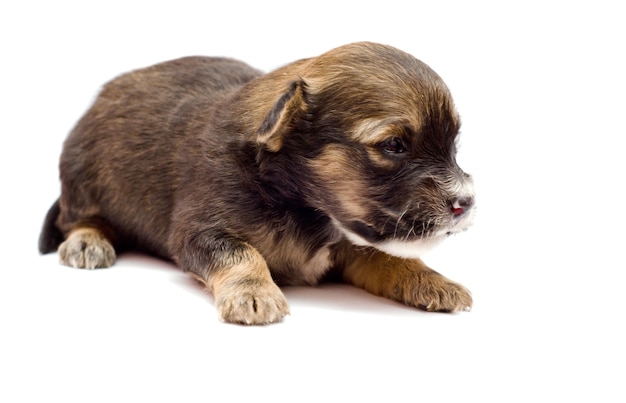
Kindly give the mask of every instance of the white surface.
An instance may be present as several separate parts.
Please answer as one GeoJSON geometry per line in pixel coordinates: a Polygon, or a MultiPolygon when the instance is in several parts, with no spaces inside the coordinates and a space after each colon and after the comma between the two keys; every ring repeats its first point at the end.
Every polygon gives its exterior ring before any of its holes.
{"type": "Polygon", "coordinates": [[[615,2],[492,2],[444,2],[427,6],[415,1],[411,12],[399,1],[385,1],[378,5],[332,2],[262,2],[201,7],[185,1],[170,2],[167,6],[153,2],[70,3],[43,1],[0,6],[1,72],[0,76],[2,213],[0,294],[0,401],[7,402],[265,401],[317,401],[626,402],[624,279],[624,138],[624,14],[615,2]],[[430,64],[449,84],[464,122],[460,165],[475,176],[480,210],[474,228],[446,242],[425,259],[431,266],[470,288],[476,301],[472,312],[452,315],[422,313],[345,286],[285,289],[293,313],[281,324],[265,327],[232,326],[218,322],[211,297],[172,265],[139,255],[123,255],[114,268],[89,272],[58,266],[56,255],[37,256],[36,245],[42,219],[59,192],[57,165],[63,138],[87,107],[101,84],[123,71],[179,56],[195,54],[235,56],[265,70],[356,40],[371,40],[395,45],[430,64]]]}

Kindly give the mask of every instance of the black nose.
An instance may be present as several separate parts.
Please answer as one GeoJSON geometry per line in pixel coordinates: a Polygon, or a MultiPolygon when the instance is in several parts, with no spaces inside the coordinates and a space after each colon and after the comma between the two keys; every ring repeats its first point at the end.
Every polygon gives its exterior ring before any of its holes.
{"type": "Polygon", "coordinates": [[[470,210],[474,203],[474,199],[471,195],[466,197],[462,197],[455,199],[451,201],[450,206],[452,214],[456,217],[463,215],[466,211],[470,210]]]}

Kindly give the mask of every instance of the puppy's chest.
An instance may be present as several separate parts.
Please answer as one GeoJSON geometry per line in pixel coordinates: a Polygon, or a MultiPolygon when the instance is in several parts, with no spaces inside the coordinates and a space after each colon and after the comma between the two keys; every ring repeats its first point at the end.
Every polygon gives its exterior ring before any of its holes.
{"type": "Polygon", "coordinates": [[[328,271],[332,264],[330,247],[324,246],[316,251],[313,256],[302,265],[301,272],[302,277],[306,280],[307,283],[317,283],[322,276],[328,271]]]}
{"type": "Polygon", "coordinates": [[[265,258],[274,279],[281,285],[315,285],[333,265],[333,245],[341,239],[342,235],[331,224],[327,217],[312,209],[300,208],[296,209],[285,209],[281,220],[274,221],[275,225],[265,226],[263,230],[256,233],[265,235],[256,239],[254,244],[265,258]]]}
{"type": "Polygon", "coordinates": [[[325,245],[313,250],[297,246],[293,243],[289,243],[284,245],[278,245],[271,251],[267,251],[264,254],[273,277],[275,281],[282,285],[316,285],[324,275],[333,265],[332,255],[330,246],[325,245]]]}

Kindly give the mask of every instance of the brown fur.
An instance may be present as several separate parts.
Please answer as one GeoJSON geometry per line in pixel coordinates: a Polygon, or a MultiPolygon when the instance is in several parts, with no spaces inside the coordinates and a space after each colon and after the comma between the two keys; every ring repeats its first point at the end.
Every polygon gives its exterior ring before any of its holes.
{"type": "Polygon", "coordinates": [[[373,249],[362,249],[354,248],[350,245],[346,245],[342,250],[347,255],[343,257],[339,251],[336,259],[344,261],[343,279],[348,282],[373,294],[381,296],[412,306],[431,311],[440,311],[451,312],[469,309],[472,305],[472,298],[464,287],[446,278],[428,267],[419,259],[403,259],[383,253],[373,249]]]}
{"type": "Polygon", "coordinates": [[[413,57],[390,46],[362,42],[343,46],[315,58],[298,61],[266,74],[232,59],[196,57],[179,59],[125,74],[108,83],[66,140],[60,162],[62,194],[48,214],[39,242],[42,254],[58,249],[62,264],[85,268],[108,267],[115,261],[115,253],[132,247],[171,260],[205,284],[214,295],[219,315],[230,323],[260,324],[279,321],[290,311],[278,284],[316,284],[331,272],[339,272],[344,280],[379,295],[428,310],[453,311],[470,308],[470,292],[428,268],[417,258],[419,249],[469,226],[474,210],[470,178],[455,164],[455,142],[460,124],[451,97],[443,81],[429,67],[413,57]]]}

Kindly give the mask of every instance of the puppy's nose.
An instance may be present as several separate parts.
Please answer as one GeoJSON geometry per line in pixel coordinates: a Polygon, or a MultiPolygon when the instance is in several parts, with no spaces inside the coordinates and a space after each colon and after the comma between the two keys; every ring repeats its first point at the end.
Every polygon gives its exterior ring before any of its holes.
{"type": "Polygon", "coordinates": [[[471,196],[467,196],[465,197],[460,197],[455,199],[451,201],[451,211],[454,216],[458,217],[462,215],[466,212],[471,209],[474,204],[474,198],[471,196]]]}

